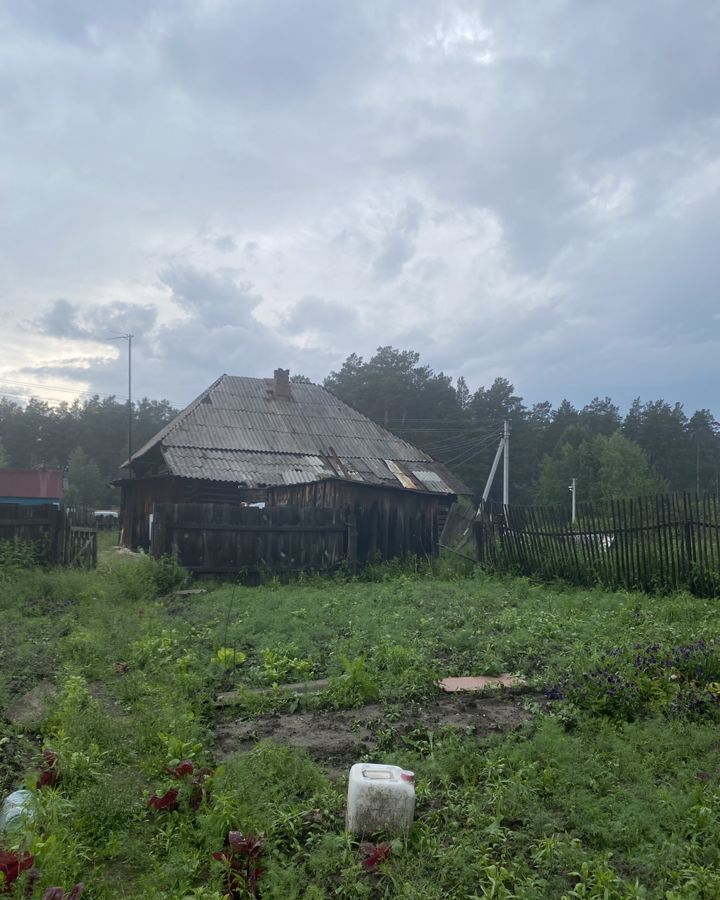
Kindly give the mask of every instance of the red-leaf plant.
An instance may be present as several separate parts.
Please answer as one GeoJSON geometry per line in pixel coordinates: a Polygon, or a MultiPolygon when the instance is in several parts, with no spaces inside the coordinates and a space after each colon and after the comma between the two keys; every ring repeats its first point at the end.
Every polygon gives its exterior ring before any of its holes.
{"type": "Polygon", "coordinates": [[[370,843],[363,843],[360,848],[363,854],[362,867],[367,871],[373,873],[377,873],[379,864],[387,860],[390,854],[390,845],[386,843],[382,843],[377,845],[370,843]]]}
{"type": "Polygon", "coordinates": [[[228,846],[225,850],[211,854],[214,859],[224,864],[226,868],[225,887],[230,900],[236,900],[249,895],[255,897],[259,896],[259,888],[258,883],[263,873],[263,869],[259,865],[264,850],[264,842],[249,832],[245,835],[238,831],[229,831],[227,840],[228,846]]]}
{"type": "MultiPolygon", "coordinates": [[[[178,781],[184,782],[190,787],[189,800],[190,807],[195,813],[199,809],[206,789],[205,780],[213,774],[212,770],[206,767],[196,770],[191,760],[183,760],[174,768],[165,767],[165,772],[178,781]]],[[[162,796],[155,795],[149,798],[147,804],[148,809],[170,812],[178,810],[180,803],[180,789],[172,787],[162,796]]]]}
{"type": "Polygon", "coordinates": [[[177,788],[171,788],[163,796],[154,795],[149,798],[147,802],[147,808],[159,812],[164,811],[169,812],[176,811],[179,807],[179,792],[177,788]]]}
{"type": "Polygon", "coordinates": [[[33,866],[34,858],[32,854],[20,851],[16,852],[12,851],[7,851],[0,849],[0,873],[2,873],[3,879],[0,883],[0,893],[6,893],[24,870],[29,869],[33,866]]]}
{"type": "Polygon", "coordinates": [[[82,882],[76,884],[66,893],[64,889],[60,887],[51,887],[47,889],[43,895],[42,900],[78,900],[84,891],[84,885],[82,882]]]}
{"type": "Polygon", "coordinates": [[[43,749],[43,760],[39,768],[40,775],[37,784],[38,789],[45,787],[54,787],[57,783],[59,778],[58,761],[57,754],[50,748],[43,749]]]}

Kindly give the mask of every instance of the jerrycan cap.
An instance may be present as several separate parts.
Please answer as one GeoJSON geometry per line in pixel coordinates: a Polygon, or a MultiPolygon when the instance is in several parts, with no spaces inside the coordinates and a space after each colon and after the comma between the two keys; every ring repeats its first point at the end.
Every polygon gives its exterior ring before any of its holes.
{"type": "Polygon", "coordinates": [[[401,778],[402,780],[410,783],[414,783],[415,777],[414,772],[407,770],[403,770],[401,773],[401,778]]]}

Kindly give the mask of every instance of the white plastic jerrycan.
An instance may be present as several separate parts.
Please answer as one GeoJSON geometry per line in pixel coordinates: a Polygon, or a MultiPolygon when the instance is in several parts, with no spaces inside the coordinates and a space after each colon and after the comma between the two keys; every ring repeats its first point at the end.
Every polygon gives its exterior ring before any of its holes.
{"type": "Polygon", "coordinates": [[[414,818],[415,800],[414,773],[393,765],[366,763],[357,763],[352,766],[349,778],[346,823],[347,830],[357,836],[365,836],[380,831],[397,834],[409,832],[414,818]]]}
{"type": "Polygon", "coordinates": [[[33,803],[33,793],[26,789],[20,789],[7,796],[0,809],[0,831],[7,831],[21,827],[27,822],[34,818],[33,803]]]}

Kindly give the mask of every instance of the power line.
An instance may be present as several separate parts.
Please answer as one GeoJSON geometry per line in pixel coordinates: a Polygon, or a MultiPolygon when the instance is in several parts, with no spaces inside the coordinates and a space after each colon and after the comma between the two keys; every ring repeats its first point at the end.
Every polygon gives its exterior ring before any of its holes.
{"type": "Polygon", "coordinates": [[[388,427],[397,427],[402,428],[409,427],[413,428],[430,427],[451,428],[462,427],[485,428],[489,426],[498,428],[502,427],[502,420],[485,421],[481,424],[474,420],[461,420],[443,419],[435,417],[426,419],[412,419],[390,420],[388,427]]]}
{"type": "Polygon", "coordinates": [[[485,430],[473,430],[471,429],[452,432],[429,433],[427,438],[429,442],[442,443],[448,443],[454,440],[462,440],[471,438],[477,440],[483,440],[488,438],[492,438],[501,433],[501,428],[496,428],[485,430]]]}
{"type": "MultiPolygon", "coordinates": [[[[15,397],[26,400],[32,399],[36,399],[54,403],[68,403],[70,398],[64,397],[54,397],[42,392],[32,391],[22,392],[6,391],[1,385],[6,381],[0,378],[0,397],[15,397]]],[[[77,392],[75,399],[80,399],[87,402],[95,397],[105,400],[115,397],[117,404],[127,404],[127,398],[118,396],[117,394],[109,394],[104,396],[97,392],[77,392]]],[[[177,404],[165,397],[161,399],[176,408],[181,409],[188,404],[177,404]]]]}
{"type": "Polygon", "coordinates": [[[64,398],[52,397],[34,392],[32,393],[18,393],[7,391],[0,389],[0,397],[12,397],[27,401],[28,400],[36,399],[52,403],[67,403],[69,398],[64,398]]]}
{"type": "Polygon", "coordinates": [[[478,445],[478,442],[472,447],[463,449],[460,454],[445,460],[446,465],[463,464],[483,452],[497,440],[501,435],[497,434],[478,445]]]}
{"type": "Polygon", "coordinates": [[[0,377],[0,382],[7,384],[18,386],[34,388],[46,388],[55,392],[66,392],[76,394],[83,394],[92,395],[97,392],[86,390],[78,390],[68,387],[56,386],[45,383],[17,381],[2,377],[0,377]]]}
{"type": "Polygon", "coordinates": [[[449,459],[444,461],[447,466],[458,466],[463,465],[476,457],[486,450],[486,447],[481,447],[468,453],[462,454],[458,457],[449,459]]]}
{"type": "Polygon", "coordinates": [[[389,429],[395,434],[402,435],[402,434],[423,436],[424,435],[433,438],[443,439],[447,437],[458,436],[473,435],[480,438],[499,433],[500,428],[487,429],[457,428],[459,429],[402,428],[398,427],[394,429],[389,429]]]}
{"type": "Polygon", "coordinates": [[[500,435],[500,432],[495,432],[483,438],[479,439],[473,436],[462,438],[456,440],[440,442],[423,442],[423,446],[432,452],[442,452],[446,451],[470,449],[476,447],[482,447],[494,444],[500,435]]]}

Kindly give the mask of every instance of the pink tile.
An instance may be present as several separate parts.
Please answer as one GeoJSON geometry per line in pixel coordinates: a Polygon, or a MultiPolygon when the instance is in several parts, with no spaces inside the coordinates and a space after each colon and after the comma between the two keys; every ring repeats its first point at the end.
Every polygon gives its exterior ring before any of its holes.
{"type": "Polygon", "coordinates": [[[517,676],[508,673],[504,673],[499,676],[451,677],[442,680],[437,683],[440,688],[446,692],[479,691],[489,688],[515,687],[524,683],[523,679],[517,676]]]}

